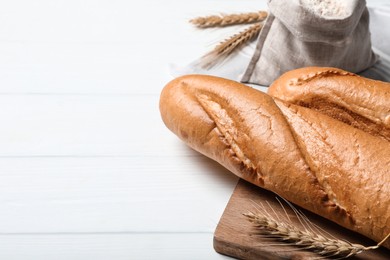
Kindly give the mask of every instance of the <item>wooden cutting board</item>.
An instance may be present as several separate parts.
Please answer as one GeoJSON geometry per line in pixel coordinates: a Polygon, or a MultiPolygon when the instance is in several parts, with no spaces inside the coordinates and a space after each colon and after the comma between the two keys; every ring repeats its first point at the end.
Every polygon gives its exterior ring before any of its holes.
{"type": "MultiPolygon", "coordinates": [[[[297,251],[295,247],[254,235],[253,225],[241,214],[255,211],[256,205],[264,204],[268,208],[268,202],[278,216],[285,216],[286,214],[280,204],[276,199],[276,195],[253,185],[241,179],[237,185],[218,224],[214,234],[214,249],[219,253],[241,259],[295,259],[318,259],[319,255],[311,252],[299,250],[297,251]],[[276,243],[284,245],[275,245],[276,243]]],[[[358,234],[345,229],[323,218],[304,210],[298,208],[308,217],[310,221],[339,239],[344,239],[354,243],[358,243],[367,246],[375,245],[376,243],[358,234]]],[[[390,259],[390,250],[382,248],[376,250],[366,251],[348,259],[361,259],[386,260],[390,259]]],[[[293,224],[298,227],[302,227],[292,208],[286,207],[285,208],[293,224]]]]}

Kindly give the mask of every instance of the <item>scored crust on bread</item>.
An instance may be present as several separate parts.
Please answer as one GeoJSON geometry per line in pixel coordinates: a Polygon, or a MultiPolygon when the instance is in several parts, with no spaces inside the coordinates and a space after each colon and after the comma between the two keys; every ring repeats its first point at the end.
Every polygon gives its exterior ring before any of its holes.
{"type": "Polygon", "coordinates": [[[365,131],[390,141],[390,83],[365,78],[357,75],[337,68],[321,67],[307,67],[287,72],[272,83],[267,92],[269,95],[288,102],[313,109],[365,131]]]}
{"type": "MultiPolygon", "coordinates": [[[[160,112],[165,125],[191,147],[201,153],[215,160],[238,176],[256,185],[271,191],[298,205],[379,242],[390,232],[389,184],[390,178],[390,147],[389,142],[310,109],[274,99],[266,94],[234,81],[206,75],[188,75],[176,79],[167,84],[161,93],[160,102],[160,112]]],[[[386,242],[383,246],[390,247],[390,243],[386,242]]]]}

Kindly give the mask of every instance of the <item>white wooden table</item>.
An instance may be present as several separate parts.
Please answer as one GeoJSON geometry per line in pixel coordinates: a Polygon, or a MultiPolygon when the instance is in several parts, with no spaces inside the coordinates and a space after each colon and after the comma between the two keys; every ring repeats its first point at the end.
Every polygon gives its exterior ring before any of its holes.
{"type": "Polygon", "coordinates": [[[162,88],[172,77],[169,71],[170,64],[185,64],[201,56],[224,36],[217,30],[197,31],[187,21],[195,16],[224,12],[236,12],[266,10],[266,0],[200,0],[196,1],[158,0],[129,1],[117,0],[53,1],[49,0],[27,1],[0,1],[0,259],[225,259],[214,251],[212,245],[213,232],[237,181],[236,177],[220,166],[186,147],[162,123],[158,109],[159,95],[162,88]]]}

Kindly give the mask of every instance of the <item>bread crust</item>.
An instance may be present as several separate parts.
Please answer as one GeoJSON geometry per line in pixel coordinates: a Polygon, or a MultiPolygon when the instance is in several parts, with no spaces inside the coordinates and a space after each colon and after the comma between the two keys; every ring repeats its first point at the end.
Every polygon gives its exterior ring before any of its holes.
{"type": "Polygon", "coordinates": [[[321,67],[308,67],[290,71],[284,74],[274,82],[268,89],[267,93],[272,96],[288,102],[313,109],[325,114],[350,125],[384,139],[390,141],[390,83],[365,78],[357,75],[337,68],[321,67]]]}
{"type": "MultiPolygon", "coordinates": [[[[387,141],[350,126],[313,110],[275,99],[266,94],[236,82],[212,76],[198,75],[188,75],[173,80],[164,87],[160,99],[160,112],[165,125],[192,148],[215,160],[238,176],[256,185],[271,191],[298,205],[333,221],[349,229],[360,233],[376,241],[383,239],[390,231],[389,187],[390,177],[390,146],[387,141]]],[[[389,248],[390,242],[384,245],[389,248]]]]}

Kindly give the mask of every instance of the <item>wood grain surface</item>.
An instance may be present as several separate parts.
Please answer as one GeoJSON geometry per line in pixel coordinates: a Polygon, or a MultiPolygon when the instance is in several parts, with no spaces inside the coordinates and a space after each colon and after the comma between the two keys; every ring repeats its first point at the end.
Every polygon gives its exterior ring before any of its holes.
{"type": "MultiPolygon", "coordinates": [[[[242,259],[318,259],[319,255],[309,251],[297,250],[297,247],[292,246],[276,241],[261,237],[255,234],[255,230],[252,225],[243,214],[251,211],[255,211],[258,206],[262,204],[272,212],[274,212],[279,216],[284,217],[286,214],[277,199],[275,194],[255,186],[241,179],[235,189],[216,229],[214,235],[214,249],[218,252],[222,254],[242,259]]],[[[376,243],[358,234],[345,229],[323,218],[311,213],[297,207],[300,210],[308,217],[311,222],[315,224],[328,233],[337,238],[364,245],[369,246],[376,244],[376,243]]],[[[375,250],[367,251],[348,259],[369,259],[382,260],[389,259],[390,255],[390,251],[384,248],[375,250]]],[[[303,228],[292,209],[288,207],[284,207],[293,224],[303,228]]]]}

